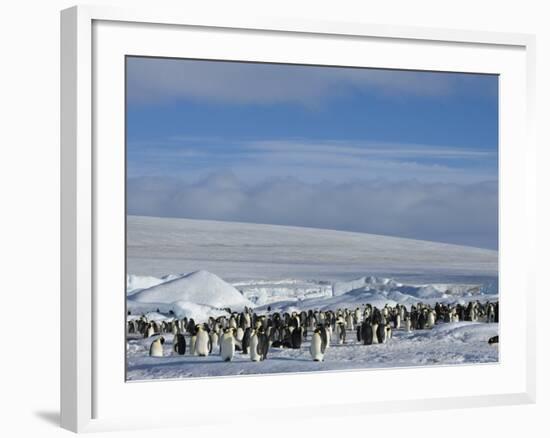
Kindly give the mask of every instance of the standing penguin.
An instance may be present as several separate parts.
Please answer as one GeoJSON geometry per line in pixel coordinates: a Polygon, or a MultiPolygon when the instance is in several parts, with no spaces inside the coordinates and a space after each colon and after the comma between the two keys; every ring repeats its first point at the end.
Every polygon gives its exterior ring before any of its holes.
{"type": "Polygon", "coordinates": [[[400,313],[398,313],[395,315],[394,324],[394,328],[397,330],[399,330],[401,326],[401,317],[400,313]]]}
{"type": "Polygon", "coordinates": [[[193,328],[193,332],[191,333],[190,344],[190,355],[196,355],[196,346],[197,334],[195,328],[193,328]]]}
{"type": "Polygon", "coordinates": [[[411,327],[412,327],[411,323],[411,319],[407,316],[405,318],[405,328],[406,332],[411,332],[411,327]]]}
{"type": "Polygon", "coordinates": [[[433,310],[429,310],[427,316],[427,322],[426,324],[427,328],[433,328],[435,324],[436,319],[436,315],[434,311],[433,310]]]}
{"type": "Polygon", "coordinates": [[[328,349],[330,345],[330,340],[332,336],[332,327],[329,325],[328,325],[324,327],[324,333],[325,334],[321,333],[322,338],[324,339],[325,349],[328,349]]]}
{"type": "Polygon", "coordinates": [[[244,336],[244,330],[242,327],[238,327],[236,330],[235,336],[236,342],[237,340],[240,344],[241,343],[244,336]]]}
{"type": "Polygon", "coordinates": [[[243,337],[241,342],[242,348],[242,353],[244,354],[248,354],[248,350],[250,342],[251,331],[251,327],[249,325],[244,331],[243,337]]]}
{"type": "Polygon", "coordinates": [[[176,354],[180,355],[184,355],[186,350],[186,343],[185,338],[183,334],[177,334],[174,336],[173,345],[173,352],[176,354]]]}
{"type": "Polygon", "coordinates": [[[291,334],[291,347],[294,349],[300,349],[302,343],[303,335],[303,327],[299,327],[294,329],[291,334]]]}
{"type": "Polygon", "coordinates": [[[377,336],[379,324],[375,321],[372,321],[371,325],[372,337],[372,344],[378,344],[378,334],[377,336]]]}
{"type": "Polygon", "coordinates": [[[324,354],[326,350],[326,337],[326,333],[323,328],[317,328],[314,332],[311,339],[310,349],[310,353],[314,361],[324,361],[324,354]],[[323,333],[325,336],[325,340],[323,343],[323,333]]]}
{"type": "Polygon", "coordinates": [[[153,357],[162,357],[163,355],[163,345],[165,341],[164,337],[160,336],[151,343],[149,354],[153,357]]]}
{"type": "Polygon", "coordinates": [[[361,335],[364,345],[371,345],[373,342],[373,328],[371,324],[370,320],[367,319],[362,325],[361,328],[361,335]]]}
{"type": "Polygon", "coordinates": [[[386,342],[386,325],[381,323],[377,326],[376,335],[377,339],[379,344],[382,344],[386,342]]]}
{"type": "Polygon", "coordinates": [[[385,329],[386,327],[386,340],[389,341],[392,337],[392,328],[390,323],[387,323],[385,329]]]}
{"type": "Polygon", "coordinates": [[[346,319],[346,329],[349,330],[354,330],[354,322],[352,313],[351,312],[347,314],[346,319]]]}
{"type": "Polygon", "coordinates": [[[346,340],[346,326],[345,324],[342,320],[341,322],[337,322],[336,327],[335,334],[336,332],[336,337],[338,344],[345,344],[346,340]]]}
{"type": "Polygon", "coordinates": [[[146,337],[151,337],[155,335],[155,330],[153,324],[149,323],[147,327],[146,333],[146,337]]]}
{"type": "Polygon", "coordinates": [[[230,328],[225,329],[220,341],[220,354],[223,361],[231,361],[233,358],[235,350],[235,339],[233,334],[233,330],[234,329],[230,328]]]}
{"type": "Polygon", "coordinates": [[[208,356],[210,349],[210,343],[209,334],[204,329],[202,325],[198,325],[196,334],[195,351],[196,355],[201,356],[208,356]]]}
{"type": "Polygon", "coordinates": [[[265,360],[267,357],[268,352],[269,348],[269,340],[263,328],[264,327],[260,327],[257,333],[258,341],[258,346],[257,348],[260,355],[260,360],[265,360]]]}
{"type": "Polygon", "coordinates": [[[248,347],[250,355],[251,360],[255,362],[257,362],[261,360],[261,354],[260,354],[258,346],[259,346],[259,341],[256,330],[252,330],[250,333],[250,338],[248,347]]]}
{"type": "Polygon", "coordinates": [[[219,338],[218,333],[214,330],[212,330],[209,335],[210,339],[210,351],[215,347],[217,347],[219,343],[219,338]]]}

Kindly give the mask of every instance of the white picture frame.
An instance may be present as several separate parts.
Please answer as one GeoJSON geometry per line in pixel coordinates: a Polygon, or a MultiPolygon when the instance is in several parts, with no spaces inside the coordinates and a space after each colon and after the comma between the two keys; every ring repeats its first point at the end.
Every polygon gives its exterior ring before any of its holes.
{"type": "Polygon", "coordinates": [[[367,412],[398,411],[531,403],[535,401],[535,312],[528,304],[534,302],[535,174],[536,151],[532,131],[534,92],[534,37],[530,35],[346,23],[241,16],[237,19],[210,14],[206,17],[190,11],[135,10],[80,5],[61,12],[61,426],[74,432],[200,424],[204,421],[220,423],[231,421],[234,411],[213,407],[206,413],[199,405],[217,391],[251,390],[261,384],[273,397],[272,405],[252,407],[246,415],[260,421],[277,405],[280,413],[293,418],[299,406],[300,416],[361,415],[367,412]],[[334,372],[317,374],[218,378],[183,381],[132,383],[124,382],[124,330],[121,324],[125,281],[120,269],[124,262],[124,222],[120,202],[124,194],[124,145],[120,143],[124,122],[124,77],[120,69],[125,55],[136,55],[255,60],[433,70],[486,72],[500,74],[500,212],[499,221],[500,239],[499,270],[502,302],[500,362],[496,365],[334,372]],[[177,420],[178,404],[161,416],[150,416],[134,402],[140,397],[162,397],[170,403],[171,394],[184,392],[198,403],[186,407],[186,422],[177,420]],[[307,391],[312,397],[291,403],[275,393],[278,387],[307,391]],[[449,379],[476,381],[476,388],[458,384],[450,390],[447,385],[420,385],[427,380],[443,383],[449,379]],[[341,398],[341,388],[355,388],[368,384],[369,391],[351,391],[341,398]],[[402,385],[408,381],[407,389],[396,393],[391,385],[402,385]],[[106,294],[107,284],[110,290],[120,287],[120,294],[106,294]],[[369,60],[359,57],[352,53],[369,53],[369,60]]]}

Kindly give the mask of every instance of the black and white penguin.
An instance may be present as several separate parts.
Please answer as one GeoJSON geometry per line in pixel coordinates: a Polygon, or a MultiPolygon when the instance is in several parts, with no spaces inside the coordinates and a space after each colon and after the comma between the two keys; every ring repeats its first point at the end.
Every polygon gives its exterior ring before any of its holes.
{"type": "Polygon", "coordinates": [[[249,325],[244,331],[241,343],[242,351],[243,354],[248,354],[248,350],[250,341],[251,329],[249,325]]]}
{"type": "Polygon", "coordinates": [[[314,332],[311,338],[310,351],[311,356],[314,361],[324,361],[324,354],[326,350],[326,342],[323,348],[323,333],[325,336],[325,343],[326,341],[326,333],[323,328],[317,328],[314,332]]]}
{"type": "Polygon", "coordinates": [[[386,341],[389,341],[392,337],[392,328],[390,324],[391,323],[387,323],[385,329],[386,327],[386,341]]]}
{"type": "Polygon", "coordinates": [[[262,356],[259,347],[259,341],[258,336],[256,330],[252,330],[250,333],[249,345],[248,348],[250,356],[250,358],[253,362],[257,362],[261,360],[262,356]]]}
{"type": "Polygon", "coordinates": [[[269,347],[269,340],[262,326],[260,328],[257,332],[258,341],[258,345],[257,350],[260,355],[260,360],[264,360],[267,358],[269,347]]]}
{"type": "Polygon", "coordinates": [[[406,316],[404,322],[404,327],[406,332],[411,332],[412,324],[411,325],[411,320],[409,316],[406,316]]]}
{"type": "Polygon", "coordinates": [[[386,342],[386,325],[384,324],[379,324],[377,327],[376,334],[377,340],[379,344],[382,344],[386,342]]]}
{"type": "Polygon", "coordinates": [[[192,331],[194,332],[191,332],[190,343],[190,355],[196,355],[196,341],[197,337],[196,335],[196,331],[192,331]]]}
{"type": "Polygon", "coordinates": [[[372,340],[372,344],[378,344],[378,330],[379,324],[375,321],[374,320],[371,322],[372,340]]]}
{"type": "Polygon", "coordinates": [[[427,318],[426,325],[427,328],[433,328],[435,325],[436,318],[436,314],[435,311],[431,310],[429,310],[427,314],[427,318]]]}
{"type": "Polygon", "coordinates": [[[232,361],[235,351],[235,339],[233,333],[234,329],[230,328],[227,328],[222,335],[220,341],[220,354],[223,361],[232,361]]]}
{"type": "Polygon", "coordinates": [[[219,336],[217,331],[215,330],[211,330],[209,334],[210,340],[210,350],[211,350],[219,345],[219,336]]]}
{"type": "Polygon", "coordinates": [[[210,344],[210,340],[208,332],[204,329],[202,325],[197,325],[196,328],[195,354],[199,356],[208,356],[211,349],[210,344]]]}
{"type": "Polygon", "coordinates": [[[162,357],[163,355],[163,345],[165,341],[164,337],[160,336],[151,343],[149,354],[153,357],[162,357]]]}
{"type": "Polygon", "coordinates": [[[173,343],[173,352],[178,355],[184,355],[186,350],[186,342],[185,338],[183,334],[177,334],[174,336],[173,343]]]}
{"type": "Polygon", "coordinates": [[[344,322],[342,321],[338,321],[335,328],[336,339],[338,344],[345,344],[346,340],[346,326],[344,322]]]}
{"type": "Polygon", "coordinates": [[[345,321],[346,323],[345,328],[348,330],[354,330],[354,322],[352,313],[348,313],[345,321]]]}
{"type": "Polygon", "coordinates": [[[367,319],[362,325],[361,328],[361,335],[364,345],[371,345],[373,342],[373,327],[371,324],[370,320],[367,319]]]}
{"type": "Polygon", "coordinates": [[[394,322],[394,328],[397,330],[399,330],[401,326],[401,317],[400,313],[398,313],[395,315],[394,322]]]}
{"type": "Polygon", "coordinates": [[[150,337],[154,336],[156,332],[155,331],[154,325],[151,323],[149,323],[146,330],[146,337],[150,337]]]}
{"type": "Polygon", "coordinates": [[[291,347],[294,349],[300,349],[302,343],[303,335],[303,327],[299,327],[295,328],[292,332],[290,337],[291,339],[291,347]]]}
{"type": "Polygon", "coordinates": [[[241,343],[244,336],[244,330],[242,327],[238,327],[236,330],[235,335],[235,339],[240,343],[241,343]]]}

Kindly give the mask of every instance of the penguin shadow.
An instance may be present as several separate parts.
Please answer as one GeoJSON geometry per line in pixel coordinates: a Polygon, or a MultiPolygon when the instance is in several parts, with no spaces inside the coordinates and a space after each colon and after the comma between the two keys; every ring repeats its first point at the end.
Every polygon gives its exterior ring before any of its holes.
{"type": "Polygon", "coordinates": [[[50,424],[51,425],[56,426],[60,426],[60,412],[56,411],[37,411],[33,413],[35,414],[34,415],[43,421],[50,424]]]}

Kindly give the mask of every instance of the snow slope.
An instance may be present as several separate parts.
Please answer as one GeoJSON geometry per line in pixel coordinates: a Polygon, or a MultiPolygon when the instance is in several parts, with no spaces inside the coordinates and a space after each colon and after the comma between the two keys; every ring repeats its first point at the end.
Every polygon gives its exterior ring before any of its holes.
{"type": "Polygon", "coordinates": [[[162,313],[168,313],[172,312],[179,317],[185,316],[204,321],[210,316],[217,316],[226,313],[223,309],[230,308],[234,311],[242,311],[245,306],[252,307],[253,303],[248,300],[235,288],[214,274],[201,270],[179,277],[131,294],[127,299],[127,307],[132,314],[149,312],[157,309],[162,313]]]}
{"type": "Polygon", "coordinates": [[[141,276],[130,274],[127,275],[126,289],[127,295],[131,295],[141,290],[150,288],[152,287],[183,276],[174,274],[167,275],[160,278],[152,276],[141,276]]]}
{"type": "Polygon", "coordinates": [[[476,283],[497,275],[498,258],[496,251],[431,242],[368,234],[298,227],[183,219],[127,216],[127,269],[129,274],[160,277],[172,273],[191,272],[203,269],[215,273],[230,283],[254,279],[269,281],[289,279],[324,281],[344,281],[368,274],[417,283],[476,283]]]}

